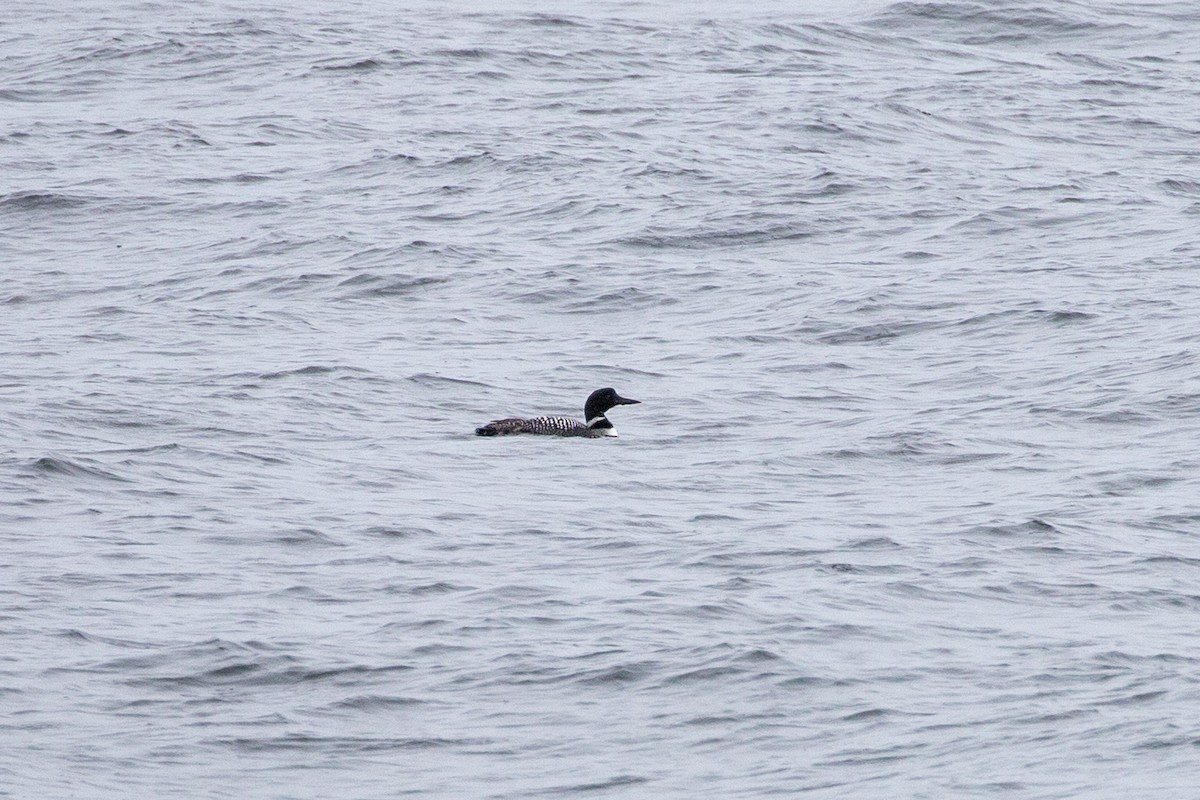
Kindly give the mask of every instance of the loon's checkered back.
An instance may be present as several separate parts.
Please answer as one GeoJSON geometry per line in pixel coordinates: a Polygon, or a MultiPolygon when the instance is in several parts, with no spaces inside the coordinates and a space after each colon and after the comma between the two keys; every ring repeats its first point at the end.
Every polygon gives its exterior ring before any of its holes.
{"type": "Polygon", "coordinates": [[[548,435],[585,435],[590,430],[587,425],[577,420],[565,417],[540,417],[529,419],[512,418],[494,421],[476,430],[477,435],[501,435],[521,433],[528,433],[548,435]]]}

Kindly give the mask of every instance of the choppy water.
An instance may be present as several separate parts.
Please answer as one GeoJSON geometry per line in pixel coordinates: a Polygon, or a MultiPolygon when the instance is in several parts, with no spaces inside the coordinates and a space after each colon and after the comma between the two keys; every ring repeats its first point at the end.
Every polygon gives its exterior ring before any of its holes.
{"type": "Polygon", "coordinates": [[[1195,797],[1200,779],[1200,362],[1200,11],[1193,3],[951,2],[725,8],[599,2],[486,11],[373,4],[238,4],[8,4],[0,41],[0,797],[1037,797],[1195,797]],[[477,439],[472,428],[499,415],[579,413],[587,392],[608,384],[644,403],[613,411],[619,440],[477,439]]]}

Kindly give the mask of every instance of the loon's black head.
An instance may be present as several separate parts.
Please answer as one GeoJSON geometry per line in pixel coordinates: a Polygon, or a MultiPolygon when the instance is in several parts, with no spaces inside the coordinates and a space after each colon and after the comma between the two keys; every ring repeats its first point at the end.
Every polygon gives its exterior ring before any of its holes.
{"type": "Polygon", "coordinates": [[[641,401],[620,397],[613,388],[605,388],[594,391],[585,401],[585,419],[590,426],[594,420],[604,419],[605,412],[618,405],[629,404],[637,404],[641,401]]]}

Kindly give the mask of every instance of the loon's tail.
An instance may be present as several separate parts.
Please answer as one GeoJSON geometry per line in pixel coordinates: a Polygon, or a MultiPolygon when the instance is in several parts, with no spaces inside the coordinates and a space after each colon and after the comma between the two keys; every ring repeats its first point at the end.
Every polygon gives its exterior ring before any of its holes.
{"type": "Polygon", "coordinates": [[[517,433],[524,433],[530,431],[530,421],[524,419],[510,418],[508,419],[494,420],[481,427],[476,429],[476,435],[485,436],[507,435],[517,433]]]}

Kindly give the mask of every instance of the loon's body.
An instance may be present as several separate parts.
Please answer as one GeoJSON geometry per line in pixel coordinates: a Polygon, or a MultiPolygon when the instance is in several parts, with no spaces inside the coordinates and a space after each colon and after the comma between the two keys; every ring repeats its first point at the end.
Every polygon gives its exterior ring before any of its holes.
{"type": "Polygon", "coordinates": [[[611,387],[594,391],[585,402],[585,422],[565,417],[541,417],[529,419],[512,418],[496,420],[476,429],[476,434],[482,436],[507,435],[525,433],[560,436],[595,438],[618,435],[604,413],[618,404],[636,404],[640,401],[620,397],[611,387]]]}

